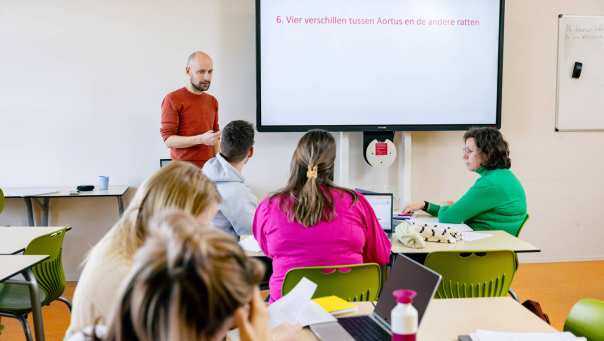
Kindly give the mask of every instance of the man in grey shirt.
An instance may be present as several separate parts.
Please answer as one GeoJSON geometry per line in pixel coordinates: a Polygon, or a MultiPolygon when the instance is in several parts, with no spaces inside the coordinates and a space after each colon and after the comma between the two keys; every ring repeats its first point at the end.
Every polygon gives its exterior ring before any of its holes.
{"type": "Polygon", "coordinates": [[[220,209],[212,223],[215,227],[233,235],[238,239],[238,236],[251,234],[251,226],[257,203],[257,199],[246,184],[241,173],[244,166],[254,153],[254,128],[251,123],[241,120],[235,120],[226,125],[222,131],[220,147],[220,153],[204,164],[202,171],[208,178],[214,182],[223,199],[220,209]]]}

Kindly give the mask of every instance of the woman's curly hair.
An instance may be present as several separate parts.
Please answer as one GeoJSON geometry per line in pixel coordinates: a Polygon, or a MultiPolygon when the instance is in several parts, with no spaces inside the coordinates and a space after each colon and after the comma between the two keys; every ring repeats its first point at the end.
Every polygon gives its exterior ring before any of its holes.
{"type": "Polygon", "coordinates": [[[511,160],[509,156],[509,149],[508,144],[503,137],[499,130],[489,127],[484,127],[480,128],[470,128],[464,135],[464,141],[470,138],[473,138],[477,147],[484,157],[484,159],[481,165],[487,169],[509,169],[511,166],[511,160]]]}

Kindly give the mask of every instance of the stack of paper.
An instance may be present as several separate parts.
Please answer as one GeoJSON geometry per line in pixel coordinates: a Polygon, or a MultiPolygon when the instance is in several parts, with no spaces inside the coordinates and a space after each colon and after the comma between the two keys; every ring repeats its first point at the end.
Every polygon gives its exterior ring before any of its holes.
{"type": "Polygon", "coordinates": [[[588,341],[583,337],[576,337],[571,333],[567,332],[537,333],[528,333],[506,332],[501,332],[482,330],[475,331],[477,332],[470,334],[472,341],[588,341]]]}

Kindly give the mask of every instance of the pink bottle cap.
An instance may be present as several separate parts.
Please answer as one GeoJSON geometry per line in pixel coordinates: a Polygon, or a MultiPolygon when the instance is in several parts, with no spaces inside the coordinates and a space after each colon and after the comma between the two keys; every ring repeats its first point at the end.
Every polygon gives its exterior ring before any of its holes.
{"type": "Polygon", "coordinates": [[[413,299],[417,294],[414,290],[406,289],[398,289],[393,292],[393,296],[394,296],[397,303],[410,304],[413,300],[413,299]]]}

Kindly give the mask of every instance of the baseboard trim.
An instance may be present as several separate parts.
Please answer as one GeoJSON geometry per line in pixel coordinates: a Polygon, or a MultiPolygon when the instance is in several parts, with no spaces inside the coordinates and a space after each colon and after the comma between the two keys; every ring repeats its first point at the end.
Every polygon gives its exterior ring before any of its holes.
{"type": "Polygon", "coordinates": [[[602,256],[584,257],[551,257],[540,259],[521,259],[526,256],[520,256],[519,263],[554,263],[573,262],[577,262],[600,261],[604,261],[604,255],[600,255],[602,256]]]}

